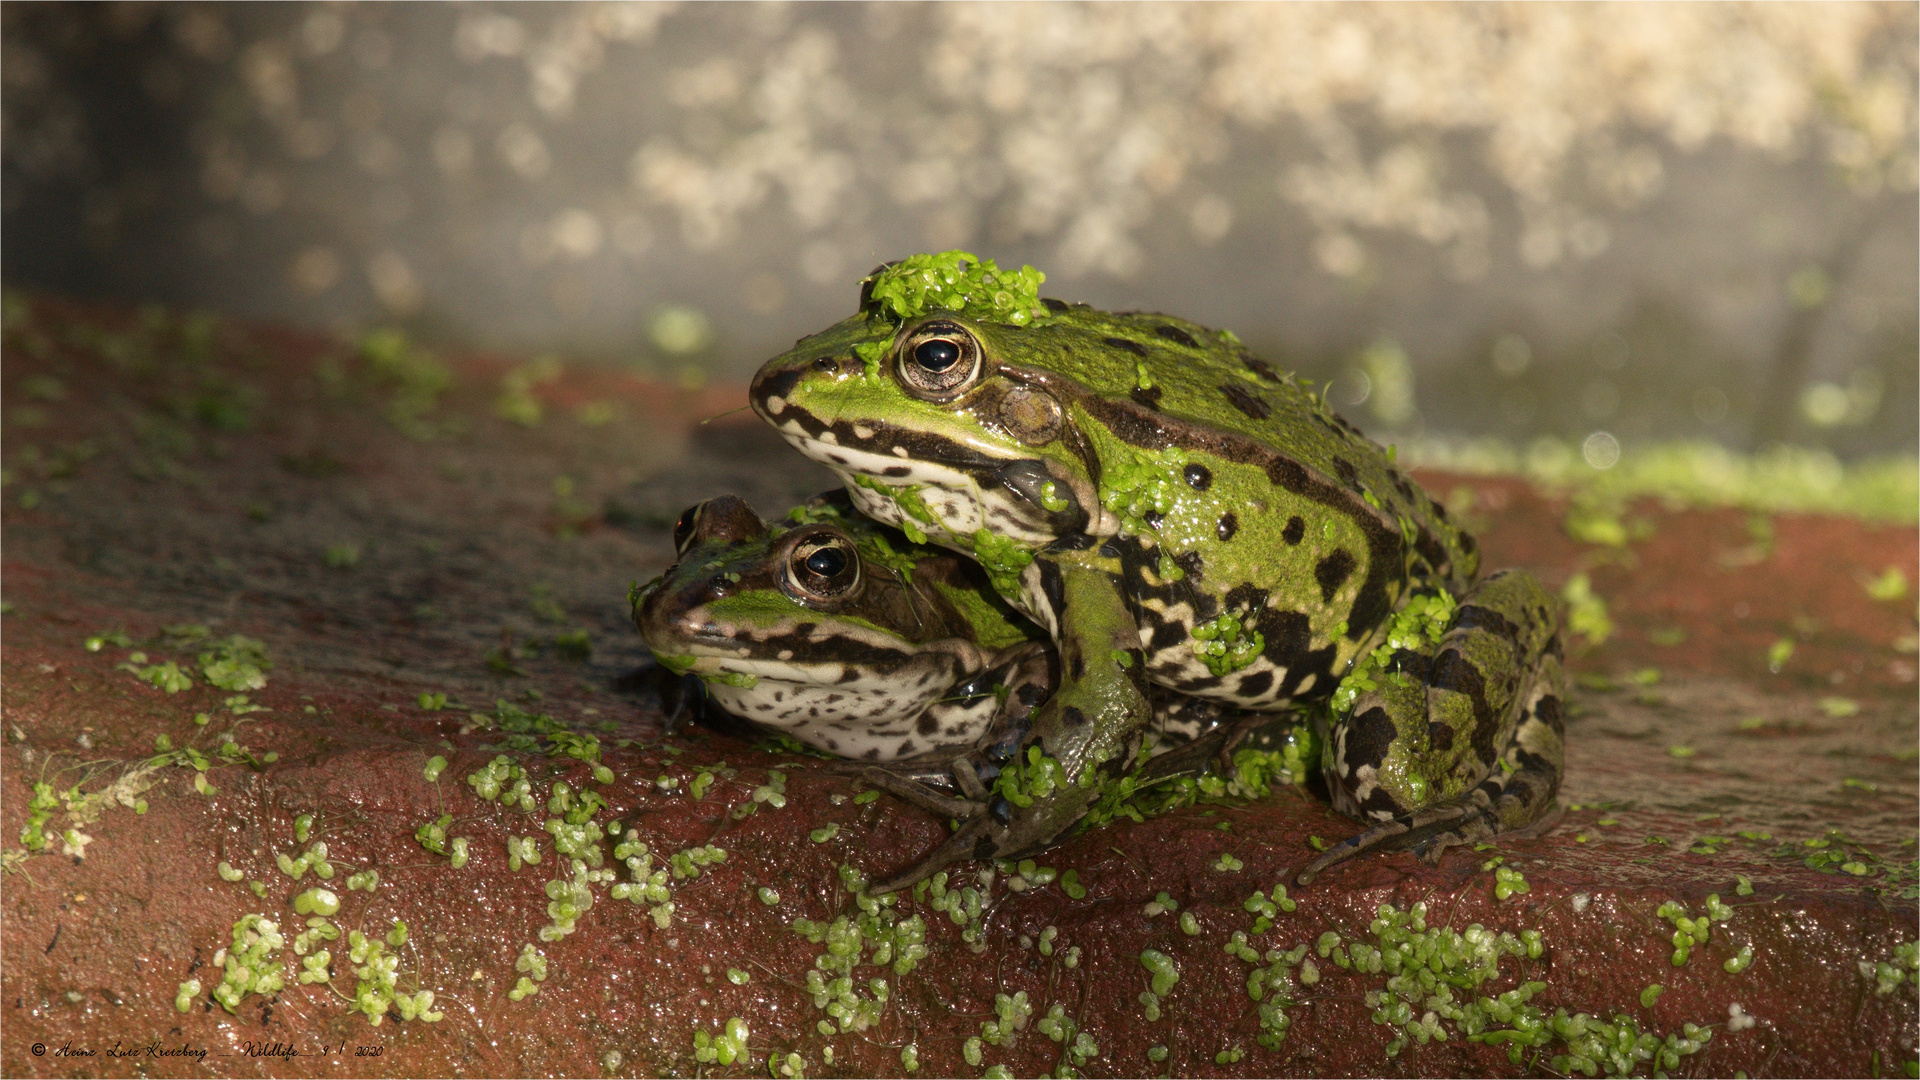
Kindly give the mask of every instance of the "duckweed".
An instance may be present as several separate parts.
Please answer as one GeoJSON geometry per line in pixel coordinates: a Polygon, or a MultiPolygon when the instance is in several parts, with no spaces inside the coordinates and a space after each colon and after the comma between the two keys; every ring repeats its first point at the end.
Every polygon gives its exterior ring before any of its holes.
{"type": "Polygon", "coordinates": [[[1087,894],[1086,888],[1080,883],[1077,869],[1068,869],[1059,880],[1063,892],[1071,898],[1077,900],[1084,899],[1087,894]]]}
{"type": "Polygon", "coordinates": [[[297,842],[304,843],[308,840],[315,817],[309,813],[304,813],[295,817],[294,826],[294,834],[297,842]]]}
{"type": "Polygon", "coordinates": [[[1383,644],[1359,659],[1340,683],[1331,701],[1331,708],[1337,714],[1349,710],[1360,694],[1376,689],[1386,680],[1403,681],[1407,676],[1393,671],[1390,666],[1393,655],[1401,649],[1417,651],[1429,644],[1437,643],[1452,620],[1456,607],[1456,600],[1442,589],[1433,596],[1419,595],[1412,597],[1394,617],[1383,644]]]}
{"type": "Polygon", "coordinates": [[[404,922],[397,920],[385,940],[370,938],[356,930],[348,934],[348,959],[354,966],[357,983],[350,1010],[363,1013],[373,1026],[379,1026],[390,1011],[397,1012],[402,1020],[420,1019],[426,1022],[436,1022],[444,1016],[431,1008],[435,995],[429,989],[410,994],[397,990],[399,957],[388,951],[389,945],[396,949],[406,942],[407,931],[404,922]]]}
{"type": "Polygon", "coordinates": [[[703,1030],[696,1030],[693,1036],[696,1060],[701,1063],[717,1063],[721,1065],[730,1065],[737,1061],[750,1061],[749,1054],[746,1044],[749,1032],[746,1022],[737,1016],[727,1021],[721,1033],[712,1036],[703,1030]]]}
{"type": "Polygon", "coordinates": [[[242,1000],[249,994],[271,995],[283,989],[285,984],[279,953],[285,942],[277,923],[259,914],[247,914],[232,927],[230,946],[215,956],[215,964],[223,968],[222,982],[212,990],[213,999],[229,1013],[234,1013],[242,1000]]]}
{"type": "Polygon", "coordinates": [[[829,924],[806,919],[794,920],[793,929],[815,944],[826,943],[827,951],[816,958],[806,977],[806,988],[815,1006],[828,1016],[816,1026],[824,1033],[861,1031],[877,1021],[891,993],[885,978],[870,978],[863,984],[855,983],[854,970],[864,962],[880,968],[891,967],[897,977],[907,974],[930,953],[925,943],[925,922],[917,915],[900,920],[894,910],[898,895],[868,896],[866,879],[848,866],[842,865],[838,873],[860,912],[859,916],[839,915],[829,924]]]}
{"type": "Polygon", "coordinates": [[[748,971],[738,968],[729,968],[726,975],[730,983],[734,985],[746,985],[751,979],[751,975],[748,971]]]}
{"type": "Polygon", "coordinates": [[[448,765],[447,759],[439,755],[435,755],[427,761],[423,773],[425,780],[430,783],[435,783],[448,765]]]}
{"type": "Polygon", "coordinates": [[[299,914],[325,917],[335,915],[341,906],[338,896],[330,890],[323,888],[312,888],[298,895],[293,902],[294,910],[299,914]]]}
{"type": "Polygon", "coordinates": [[[179,985],[174,1004],[177,1011],[181,1013],[186,1013],[191,1009],[192,999],[198,996],[202,990],[202,984],[198,978],[190,978],[179,985]]]}
{"type": "Polygon", "coordinates": [[[1874,979],[1876,996],[1886,996],[1905,983],[1920,985],[1920,942],[1907,942],[1896,946],[1888,959],[1875,962],[1864,960],[1859,961],[1859,969],[1863,977],[1874,979]]]}
{"type": "Polygon", "coordinates": [[[1493,892],[1496,900],[1505,900],[1514,895],[1530,893],[1530,887],[1523,875],[1518,871],[1501,865],[1495,869],[1496,881],[1493,892]]]}
{"type": "Polygon", "coordinates": [[[545,890],[550,899],[546,909],[553,922],[537,931],[541,941],[551,942],[558,940],[574,932],[578,919],[592,907],[594,900],[591,885],[600,880],[597,873],[589,870],[584,860],[576,859],[571,860],[572,878],[555,878],[546,883],[545,890]]]}
{"type": "Polygon", "coordinates": [[[904,1071],[908,1073],[917,1072],[919,1067],[917,1044],[909,1042],[900,1052],[900,1058],[904,1071]]]}
{"type": "Polygon", "coordinates": [[[995,1019],[982,1022],[981,1039],[988,1044],[996,1046],[1011,1046],[1017,1038],[1018,1032],[1025,1029],[1033,1011],[1026,992],[1022,990],[1010,995],[1001,992],[995,995],[995,1019]]]}

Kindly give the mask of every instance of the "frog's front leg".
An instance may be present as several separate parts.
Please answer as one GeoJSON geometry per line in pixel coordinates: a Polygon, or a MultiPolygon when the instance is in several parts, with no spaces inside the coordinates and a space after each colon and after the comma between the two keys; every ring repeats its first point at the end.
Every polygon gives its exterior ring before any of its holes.
{"type": "Polygon", "coordinates": [[[1303,885],[1329,866],[1366,851],[1414,849],[1432,864],[1447,846],[1486,840],[1538,824],[1553,808],[1563,764],[1561,703],[1564,693],[1556,602],[1530,573],[1509,571],[1489,576],[1464,596],[1437,643],[1395,650],[1331,727],[1324,773],[1337,810],[1379,824],[1317,857],[1298,878],[1303,885]]]}
{"type": "Polygon", "coordinates": [[[1118,556],[1097,551],[1044,552],[1029,569],[1044,619],[1054,630],[1059,655],[1060,685],[1034,715],[1026,739],[993,783],[987,813],[971,818],[941,847],[909,869],[874,887],[878,892],[912,884],[946,866],[966,859],[1015,856],[1051,844],[1080,820],[1100,794],[1102,781],[1114,766],[1132,762],[1151,717],[1139,634],[1132,607],[1123,591],[1118,556]]]}

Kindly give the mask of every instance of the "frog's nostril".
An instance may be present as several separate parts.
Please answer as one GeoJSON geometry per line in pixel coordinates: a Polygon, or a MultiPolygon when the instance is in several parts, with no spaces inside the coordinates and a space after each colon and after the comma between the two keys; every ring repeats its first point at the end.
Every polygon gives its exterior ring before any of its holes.
{"type": "Polygon", "coordinates": [[[839,363],[837,358],[830,356],[822,356],[813,360],[813,366],[817,369],[824,372],[832,372],[838,369],[839,363]]]}

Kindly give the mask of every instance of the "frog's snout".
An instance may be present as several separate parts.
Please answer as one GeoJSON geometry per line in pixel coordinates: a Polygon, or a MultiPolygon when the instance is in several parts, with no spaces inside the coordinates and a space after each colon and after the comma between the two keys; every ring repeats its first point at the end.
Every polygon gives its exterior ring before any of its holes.
{"type": "Polygon", "coordinates": [[[749,388],[749,402],[755,413],[768,422],[778,424],[796,386],[806,375],[808,366],[805,362],[790,360],[769,362],[757,372],[749,388]]]}

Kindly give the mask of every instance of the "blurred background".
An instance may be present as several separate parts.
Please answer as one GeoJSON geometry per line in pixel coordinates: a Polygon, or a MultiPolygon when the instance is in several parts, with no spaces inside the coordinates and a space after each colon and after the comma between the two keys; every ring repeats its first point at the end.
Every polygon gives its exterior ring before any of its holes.
{"type": "Polygon", "coordinates": [[[764,358],[853,311],[858,278],[883,259],[954,247],[1047,272],[1046,294],[1108,307],[1159,309],[1232,330],[1265,355],[1333,385],[1335,404],[1378,436],[1481,437],[1582,448],[1596,467],[1626,446],[1704,437],[1743,451],[1787,441],[1849,458],[1913,452],[1920,426],[1916,118],[1920,33],[1914,4],[1417,5],[1271,4],[8,4],[0,5],[0,270],[9,289],[178,305],[353,334],[393,325],[428,343],[629,367],[685,386],[745,380],[764,358]]]}

